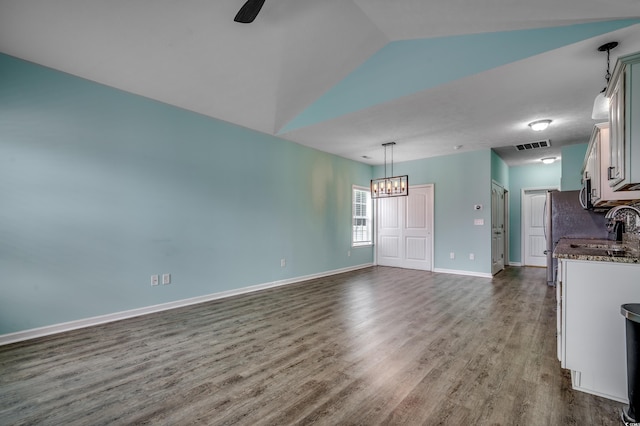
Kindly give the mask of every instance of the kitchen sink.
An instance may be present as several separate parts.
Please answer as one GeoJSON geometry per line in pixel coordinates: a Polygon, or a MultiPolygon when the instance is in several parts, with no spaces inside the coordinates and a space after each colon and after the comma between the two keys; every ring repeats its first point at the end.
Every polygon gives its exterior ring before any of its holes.
{"type": "Polygon", "coordinates": [[[570,246],[572,248],[595,249],[618,250],[624,250],[624,247],[616,244],[591,243],[571,243],[570,246]]]}
{"type": "Polygon", "coordinates": [[[607,249],[606,251],[609,256],[618,257],[622,257],[626,256],[626,251],[623,249],[607,249]]]}
{"type": "Polygon", "coordinates": [[[588,254],[595,256],[600,256],[623,257],[626,255],[626,251],[624,247],[619,245],[612,244],[590,243],[573,243],[569,245],[572,248],[584,250],[588,254]]]}

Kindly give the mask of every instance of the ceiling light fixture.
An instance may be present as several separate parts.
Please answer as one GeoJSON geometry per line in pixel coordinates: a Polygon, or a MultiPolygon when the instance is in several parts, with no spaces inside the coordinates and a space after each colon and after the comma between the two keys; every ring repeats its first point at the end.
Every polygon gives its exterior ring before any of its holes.
{"type": "Polygon", "coordinates": [[[555,157],[546,157],[541,159],[542,163],[547,164],[551,164],[555,162],[557,158],[555,157]]]}
{"type": "Polygon", "coordinates": [[[371,197],[373,199],[401,196],[408,196],[409,188],[408,179],[408,175],[398,176],[393,176],[393,148],[396,143],[394,142],[383,143],[384,151],[385,178],[372,179],[370,183],[371,197]],[[392,177],[387,177],[387,148],[391,146],[391,173],[392,177]]]}
{"type": "Polygon", "coordinates": [[[599,94],[595,97],[592,113],[592,119],[609,119],[609,99],[604,96],[611,76],[610,71],[610,50],[611,50],[618,46],[618,42],[609,42],[597,48],[599,52],[607,51],[607,70],[605,75],[606,85],[599,94]]]}
{"type": "Polygon", "coordinates": [[[542,131],[546,129],[552,121],[553,120],[547,119],[542,119],[544,120],[539,120],[529,123],[528,125],[532,130],[537,131],[542,131]]]}

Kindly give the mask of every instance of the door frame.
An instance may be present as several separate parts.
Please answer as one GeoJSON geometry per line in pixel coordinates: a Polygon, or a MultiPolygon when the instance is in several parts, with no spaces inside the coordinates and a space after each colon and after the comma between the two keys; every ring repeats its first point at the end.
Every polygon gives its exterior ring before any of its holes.
{"type": "MultiPolygon", "coordinates": [[[[430,271],[434,271],[434,263],[435,255],[434,251],[435,239],[435,229],[434,225],[435,221],[435,184],[431,183],[427,184],[409,185],[409,195],[412,188],[431,188],[431,201],[432,213],[430,218],[427,218],[431,230],[430,255],[431,259],[430,260],[431,266],[430,271]]],[[[378,225],[378,217],[379,213],[377,200],[371,200],[375,204],[373,208],[374,215],[373,222],[374,226],[373,231],[373,253],[374,257],[373,262],[374,266],[378,266],[378,225]]]]}
{"type": "Polygon", "coordinates": [[[525,258],[526,260],[525,253],[526,246],[525,237],[525,212],[523,206],[524,206],[525,192],[531,192],[559,190],[559,186],[545,186],[541,187],[529,187],[521,189],[520,208],[520,227],[521,249],[519,266],[526,266],[525,258]]]}
{"type": "MultiPolygon", "coordinates": [[[[493,184],[501,188],[503,193],[503,204],[502,208],[503,214],[503,227],[504,225],[503,234],[503,269],[510,265],[509,260],[510,259],[509,252],[509,191],[499,182],[493,179],[492,180],[492,192],[493,190],[493,184]]],[[[490,254],[493,260],[493,253],[490,254]]],[[[493,221],[493,211],[491,216],[493,221]]],[[[493,228],[493,223],[491,223],[491,227],[493,228]]],[[[493,209],[493,205],[491,205],[491,209],[493,209]]],[[[493,267],[493,261],[491,265],[493,267]]],[[[491,271],[493,276],[493,269],[492,271],[491,271]]]]}

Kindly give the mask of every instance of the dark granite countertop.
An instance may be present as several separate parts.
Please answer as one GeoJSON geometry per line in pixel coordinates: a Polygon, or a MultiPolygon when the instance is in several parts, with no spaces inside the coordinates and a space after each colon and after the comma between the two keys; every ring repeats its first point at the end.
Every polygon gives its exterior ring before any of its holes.
{"type": "Polygon", "coordinates": [[[640,263],[638,242],[633,240],[627,240],[620,242],[602,239],[584,239],[562,238],[558,243],[553,253],[553,257],[560,259],[565,259],[595,261],[626,263],[640,263]]]}

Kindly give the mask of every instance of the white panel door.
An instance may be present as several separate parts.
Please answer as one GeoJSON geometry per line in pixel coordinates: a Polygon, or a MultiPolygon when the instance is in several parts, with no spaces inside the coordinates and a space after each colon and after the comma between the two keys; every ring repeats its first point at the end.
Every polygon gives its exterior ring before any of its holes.
{"type": "Polygon", "coordinates": [[[524,249],[523,258],[526,266],[535,266],[546,267],[546,245],[544,216],[544,212],[547,190],[537,190],[535,191],[525,191],[523,201],[524,249]]]}
{"type": "Polygon", "coordinates": [[[400,267],[402,263],[403,252],[402,247],[402,234],[401,221],[403,216],[404,204],[402,201],[407,197],[395,197],[397,198],[376,199],[378,215],[377,213],[378,222],[376,229],[377,229],[377,264],[385,266],[395,266],[400,267]]]}
{"type": "Polygon", "coordinates": [[[492,215],[492,273],[494,275],[503,270],[505,263],[505,189],[494,183],[492,185],[491,211],[492,215]]]}
{"type": "Polygon", "coordinates": [[[432,204],[433,194],[431,186],[422,186],[420,187],[410,188],[409,196],[405,198],[405,210],[403,234],[405,254],[403,267],[412,269],[431,270],[432,246],[432,237],[431,222],[433,217],[432,204]]]}
{"type": "Polygon", "coordinates": [[[377,264],[383,266],[392,266],[413,269],[432,270],[432,256],[433,190],[433,185],[410,187],[409,197],[400,197],[376,200],[378,211],[377,242],[377,264]]]}

